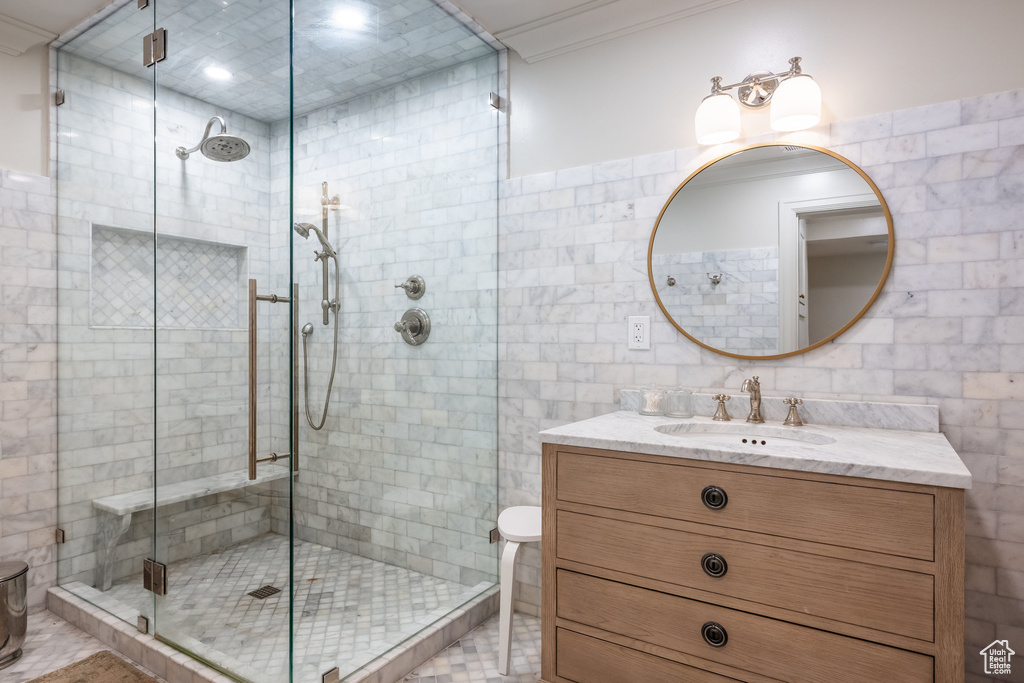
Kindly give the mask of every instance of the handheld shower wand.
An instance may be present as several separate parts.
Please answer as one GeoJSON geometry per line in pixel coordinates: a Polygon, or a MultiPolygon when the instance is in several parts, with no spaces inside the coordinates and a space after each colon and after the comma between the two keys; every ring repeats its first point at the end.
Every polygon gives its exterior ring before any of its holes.
{"type": "Polygon", "coordinates": [[[315,226],[309,223],[296,223],[293,227],[297,234],[307,239],[311,231],[316,236],[322,247],[322,251],[315,252],[315,261],[322,261],[323,267],[323,297],[321,303],[323,314],[323,323],[326,327],[330,322],[330,313],[333,309],[336,313],[339,305],[339,300],[330,301],[329,293],[328,259],[334,259],[337,263],[337,255],[324,233],[315,226]]]}
{"type": "Polygon", "coordinates": [[[328,240],[328,209],[339,206],[339,197],[328,198],[328,186],[325,181],[322,185],[322,230],[309,223],[296,223],[292,226],[296,233],[305,239],[309,238],[310,233],[315,235],[323,250],[315,252],[315,261],[321,261],[323,265],[323,297],[321,303],[324,325],[330,324],[330,313],[334,312],[334,332],[332,362],[324,406],[319,421],[315,421],[310,411],[309,390],[308,338],[314,331],[313,323],[308,323],[301,328],[303,346],[305,414],[309,425],[315,430],[321,430],[326,422],[336,370],[339,336],[340,286],[340,267],[337,253],[328,240]],[[330,289],[328,263],[329,259],[334,261],[335,280],[334,299],[330,299],[330,289]]]}

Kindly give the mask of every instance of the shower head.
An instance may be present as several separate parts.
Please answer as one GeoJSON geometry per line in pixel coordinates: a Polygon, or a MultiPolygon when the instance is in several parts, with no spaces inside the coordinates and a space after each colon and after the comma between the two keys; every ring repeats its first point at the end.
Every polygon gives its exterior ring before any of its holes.
{"type": "Polygon", "coordinates": [[[227,133],[227,128],[223,118],[219,116],[213,116],[208,122],[202,139],[199,144],[189,150],[179,146],[175,151],[177,156],[183,160],[187,160],[192,152],[199,151],[208,158],[215,161],[227,162],[239,160],[247,156],[251,150],[250,146],[244,139],[227,133]],[[211,137],[211,128],[216,121],[220,124],[220,133],[211,137]]]}
{"type": "Polygon", "coordinates": [[[250,153],[250,145],[242,138],[224,133],[207,139],[200,145],[200,152],[209,159],[217,161],[228,162],[242,159],[250,153]]]}
{"type": "Polygon", "coordinates": [[[310,232],[315,234],[325,252],[326,256],[334,257],[336,253],[332,246],[324,236],[320,229],[309,223],[296,223],[292,225],[296,233],[305,239],[308,239],[310,232]]]}
{"type": "Polygon", "coordinates": [[[301,328],[301,333],[304,338],[309,336],[314,331],[314,327],[312,323],[307,323],[301,328]]]}

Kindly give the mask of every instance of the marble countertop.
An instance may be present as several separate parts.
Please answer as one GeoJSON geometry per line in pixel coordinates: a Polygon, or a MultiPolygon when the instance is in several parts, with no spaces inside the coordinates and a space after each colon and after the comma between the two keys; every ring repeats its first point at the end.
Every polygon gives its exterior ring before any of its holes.
{"type": "Polygon", "coordinates": [[[966,489],[971,487],[972,476],[943,434],[934,432],[824,425],[807,425],[800,427],[784,427],[780,424],[751,425],[740,419],[722,423],[703,417],[683,419],[641,415],[630,411],[619,411],[540,432],[541,440],[546,443],[686,458],[690,459],[737,464],[966,489]],[[755,446],[710,441],[698,433],[681,437],[656,431],[682,423],[694,426],[681,428],[712,429],[732,428],[742,434],[752,431],[765,435],[766,445],[755,446]],[[820,444],[773,440],[788,437],[834,442],[820,444]]]}

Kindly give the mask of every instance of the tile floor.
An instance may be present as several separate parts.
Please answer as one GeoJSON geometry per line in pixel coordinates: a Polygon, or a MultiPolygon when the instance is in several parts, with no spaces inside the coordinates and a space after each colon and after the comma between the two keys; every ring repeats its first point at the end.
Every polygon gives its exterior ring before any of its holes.
{"type": "Polygon", "coordinates": [[[538,683],[541,667],[541,631],[539,618],[518,614],[514,617],[510,676],[501,676],[497,671],[499,622],[497,616],[491,618],[405,678],[403,683],[538,683]]]}
{"type": "MultiPolygon", "coordinates": [[[[404,683],[536,683],[540,675],[540,657],[541,647],[540,620],[535,617],[517,614],[515,618],[512,654],[512,670],[507,677],[500,676],[497,671],[498,620],[496,616],[491,618],[405,678],[404,683]]],[[[23,657],[13,666],[0,672],[0,679],[5,683],[22,683],[103,650],[110,649],[98,640],[49,612],[31,614],[23,657]]],[[[162,679],[143,669],[162,683],[162,679]]]]}
{"type": "MultiPolygon", "coordinates": [[[[104,650],[114,651],[102,642],[49,612],[44,611],[29,615],[26,639],[23,649],[23,656],[9,668],[0,670],[0,680],[4,683],[23,683],[104,650]]],[[[137,664],[131,663],[163,683],[163,679],[137,664]]]]}
{"type": "MultiPolygon", "coordinates": [[[[295,637],[296,681],[318,681],[322,672],[337,664],[343,677],[384,653],[493,585],[466,586],[308,542],[297,541],[294,550],[297,623],[295,637]]],[[[289,542],[286,536],[269,534],[249,542],[170,565],[168,595],[157,604],[157,625],[162,635],[208,660],[260,683],[278,683],[286,678],[288,659],[288,603],[286,591],[261,600],[246,594],[266,584],[288,591],[289,542]]],[[[63,587],[133,624],[139,611],[152,618],[153,595],[142,589],[141,577],[119,582],[105,593],[79,583],[63,587]]]]}

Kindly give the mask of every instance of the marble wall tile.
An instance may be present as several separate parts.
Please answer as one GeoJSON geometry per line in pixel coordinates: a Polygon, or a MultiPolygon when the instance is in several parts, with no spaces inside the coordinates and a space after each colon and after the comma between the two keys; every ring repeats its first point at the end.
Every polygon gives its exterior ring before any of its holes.
{"type": "MultiPolygon", "coordinates": [[[[834,123],[826,133],[826,145],[868,168],[892,209],[896,239],[895,265],[881,296],[869,313],[836,341],[804,355],[778,361],[750,362],[717,355],[685,341],[663,318],[645,281],[646,243],[655,217],[674,186],[685,178],[696,160],[707,161],[715,150],[679,150],[672,170],[662,154],[593,165],[593,183],[623,183],[615,202],[632,202],[635,210],[615,239],[618,257],[612,283],[543,286],[541,273],[529,284],[505,278],[500,293],[501,337],[510,343],[499,345],[501,504],[540,504],[540,430],[616,409],[616,403],[597,400],[646,383],[736,390],[742,377],[758,373],[766,394],[938,405],[940,427],[975,475],[975,488],[969,491],[967,641],[985,643],[1024,622],[1024,588],[1014,575],[1022,564],[1019,516],[1024,514],[1024,463],[1018,443],[1024,440],[1024,352],[1024,251],[1020,218],[1024,209],[1020,178],[1024,155],[1020,120],[1024,113],[1024,91],[1012,91],[834,123]],[[543,305],[556,300],[573,303],[569,317],[586,307],[594,339],[608,348],[595,355],[590,344],[544,335],[543,305]],[[576,363],[571,374],[604,386],[594,393],[564,392],[548,386],[542,365],[526,373],[517,341],[530,339],[529,356],[545,363],[576,363]],[[626,317],[652,315],[652,350],[626,350],[626,317]]],[[[503,182],[502,195],[508,198],[501,217],[501,264],[516,262],[513,237],[540,252],[549,249],[537,214],[535,180],[526,177],[503,182]]],[[[571,242],[559,241],[560,250],[595,243],[586,236],[600,225],[577,224],[571,242]]],[[[968,675],[983,681],[976,658],[967,658],[968,675]]],[[[577,202],[594,198],[577,185],[577,202]]]]}
{"type": "Polygon", "coordinates": [[[56,581],[56,551],[53,542],[56,519],[57,448],[56,429],[57,389],[56,347],[57,299],[55,202],[50,178],[0,169],[0,318],[4,327],[0,343],[0,561],[23,560],[30,564],[28,583],[29,606],[33,612],[44,608],[46,589],[56,581]]]}
{"type": "MultiPolygon", "coordinates": [[[[270,126],[230,111],[221,111],[232,131],[249,141],[253,151],[244,160],[222,165],[195,153],[184,162],[173,153],[177,144],[192,144],[211,114],[209,104],[161,88],[158,116],[153,120],[153,84],[61,51],[54,54],[62,88],[77,94],[59,109],[55,171],[59,279],[54,290],[58,296],[58,405],[59,523],[70,540],[59,548],[58,573],[63,580],[94,581],[96,518],[92,499],[153,488],[155,469],[162,485],[244,469],[247,438],[247,341],[243,303],[247,277],[257,277],[262,289],[269,284],[270,126]],[[154,272],[154,227],[159,261],[154,272]],[[155,319],[161,327],[155,338],[151,325],[155,319]]],[[[263,517],[248,520],[223,505],[205,505],[204,520],[223,520],[212,528],[198,527],[187,539],[184,530],[168,527],[161,535],[168,553],[178,559],[269,527],[269,500],[252,499],[263,517]]],[[[137,515],[117,550],[116,576],[135,573],[152,544],[152,513],[137,515]]],[[[262,324],[259,376],[269,377],[273,343],[286,337],[262,324]]],[[[273,405],[269,383],[261,384],[258,400],[266,413],[273,405]]],[[[258,431],[259,448],[274,451],[269,424],[258,431]]],[[[175,515],[183,511],[162,507],[160,515],[175,515]]]]}

